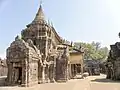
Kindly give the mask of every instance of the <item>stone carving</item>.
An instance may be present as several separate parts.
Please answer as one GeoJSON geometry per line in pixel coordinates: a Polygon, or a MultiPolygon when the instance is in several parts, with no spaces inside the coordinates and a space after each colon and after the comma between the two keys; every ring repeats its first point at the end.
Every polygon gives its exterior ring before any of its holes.
{"type": "Polygon", "coordinates": [[[65,83],[68,79],[68,58],[69,54],[68,56],[68,50],[67,52],[68,48],[63,48],[63,53],[59,53],[61,54],[57,57],[56,64],[56,81],[61,82],[65,81],[65,83]]]}
{"type": "Polygon", "coordinates": [[[107,68],[107,79],[113,79],[114,75],[113,68],[113,64],[110,62],[108,62],[106,66],[107,68]]]}
{"type": "Polygon", "coordinates": [[[46,22],[45,19],[43,11],[41,5],[35,17],[35,19],[28,25],[27,25],[26,29],[22,30],[21,35],[21,39],[18,35],[8,48],[7,51],[7,63],[8,67],[7,84],[10,85],[18,84],[26,86],[28,86],[34,83],[39,83],[37,84],[48,82],[54,82],[56,78],[56,81],[62,80],[63,81],[67,81],[68,77],[68,69],[69,51],[68,46],[72,47],[70,46],[72,45],[67,45],[62,43],[62,38],[58,35],[53,26],[46,22]],[[62,50],[59,50],[57,49],[58,45],[62,45],[63,46],[62,50]]]}
{"type": "Polygon", "coordinates": [[[114,45],[110,45],[110,49],[111,48],[109,53],[106,65],[107,77],[108,79],[119,80],[120,78],[120,42],[116,42],[114,45]]]}
{"type": "MultiPolygon", "coordinates": [[[[34,82],[43,83],[51,81],[49,82],[54,82],[56,69],[56,55],[57,51],[56,49],[57,45],[62,43],[62,39],[61,38],[56,32],[53,26],[52,26],[46,22],[44,17],[42,7],[40,6],[35,18],[28,26],[27,24],[27,28],[21,32],[22,39],[18,36],[14,39],[16,40],[12,42],[10,46],[7,50],[7,55],[8,73],[7,80],[8,84],[19,84],[17,83],[23,84],[27,86],[29,86],[30,83],[34,82]],[[20,74],[21,73],[23,74],[20,74]]],[[[65,57],[63,56],[60,58],[62,59],[65,57]]]]}
{"type": "MultiPolygon", "coordinates": [[[[16,38],[14,42],[13,40],[13,44],[12,42],[10,46],[7,50],[7,62],[8,68],[7,83],[9,85],[20,84],[25,86],[29,86],[31,84],[35,82],[35,83],[38,82],[38,75],[39,77],[38,70],[38,65],[39,65],[38,61],[42,60],[41,59],[39,55],[40,55],[39,52],[36,51],[40,51],[32,44],[32,41],[28,40],[31,42],[28,42],[28,43],[23,40],[19,38],[17,38],[17,40],[16,38]]],[[[41,66],[41,63],[40,64],[41,66]]]]}

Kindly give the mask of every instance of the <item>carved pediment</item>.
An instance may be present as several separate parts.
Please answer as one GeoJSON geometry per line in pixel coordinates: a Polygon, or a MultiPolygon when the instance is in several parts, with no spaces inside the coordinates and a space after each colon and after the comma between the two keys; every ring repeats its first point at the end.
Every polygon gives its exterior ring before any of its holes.
{"type": "Polygon", "coordinates": [[[7,50],[7,56],[8,60],[18,60],[16,59],[22,60],[26,58],[32,58],[37,59],[41,57],[40,54],[39,50],[37,48],[33,43],[32,40],[29,39],[26,43],[24,40],[20,39],[14,39],[16,40],[12,42],[10,46],[7,50]]]}
{"type": "Polygon", "coordinates": [[[9,48],[7,50],[7,57],[12,58],[22,58],[26,57],[27,53],[28,53],[27,50],[28,46],[27,43],[26,43],[22,40],[18,39],[20,40],[16,40],[12,43],[11,44],[9,48]]]}
{"type": "Polygon", "coordinates": [[[111,48],[110,52],[111,50],[111,57],[116,58],[116,57],[120,57],[120,43],[118,42],[114,45],[110,45],[111,48]]]}

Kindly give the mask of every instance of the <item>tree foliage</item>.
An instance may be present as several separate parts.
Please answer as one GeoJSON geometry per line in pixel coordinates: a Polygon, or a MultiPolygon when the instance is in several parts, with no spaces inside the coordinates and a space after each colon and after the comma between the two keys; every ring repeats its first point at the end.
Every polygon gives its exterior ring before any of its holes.
{"type": "Polygon", "coordinates": [[[79,42],[75,42],[74,45],[75,48],[79,48],[80,46],[84,48],[84,53],[85,51],[84,55],[84,59],[89,60],[105,60],[108,54],[108,50],[109,51],[107,47],[101,47],[101,43],[97,42],[87,43],[79,42]]]}

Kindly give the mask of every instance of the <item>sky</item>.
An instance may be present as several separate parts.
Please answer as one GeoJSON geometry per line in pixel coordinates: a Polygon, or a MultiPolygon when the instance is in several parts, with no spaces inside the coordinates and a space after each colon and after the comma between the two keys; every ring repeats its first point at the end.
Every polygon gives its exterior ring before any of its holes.
{"type": "MultiPolygon", "coordinates": [[[[110,44],[114,44],[116,41],[120,41],[118,34],[120,31],[120,0],[43,0],[42,3],[43,10],[47,21],[49,19],[53,24],[56,30],[60,36],[67,40],[75,42],[75,41],[84,42],[89,42],[89,43],[93,41],[98,42],[100,42],[102,46],[106,46],[108,47],[108,49],[110,44]]],[[[5,58],[6,56],[6,50],[10,45],[16,36],[20,34],[22,30],[26,28],[26,25],[31,23],[35,16],[40,5],[40,0],[0,0],[0,57],[5,58]]]]}

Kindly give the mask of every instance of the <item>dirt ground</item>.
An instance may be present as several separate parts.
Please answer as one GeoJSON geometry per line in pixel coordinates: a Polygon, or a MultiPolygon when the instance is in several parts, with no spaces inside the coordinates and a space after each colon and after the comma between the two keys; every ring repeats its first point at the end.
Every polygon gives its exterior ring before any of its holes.
{"type": "Polygon", "coordinates": [[[2,85],[2,81],[4,81],[4,79],[2,78],[0,78],[0,90],[120,90],[120,82],[116,81],[117,82],[110,80],[104,78],[107,76],[103,75],[99,75],[101,76],[90,76],[84,79],[77,79],[71,80],[66,83],[49,83],[45,84],[33,85],[35,86],[24,88],[26,87],[17,87],[19,86],[10,87],[6,86],[8,87],[2,85]]]}

